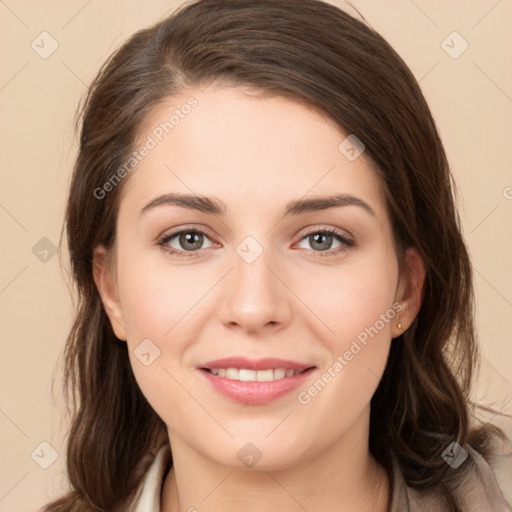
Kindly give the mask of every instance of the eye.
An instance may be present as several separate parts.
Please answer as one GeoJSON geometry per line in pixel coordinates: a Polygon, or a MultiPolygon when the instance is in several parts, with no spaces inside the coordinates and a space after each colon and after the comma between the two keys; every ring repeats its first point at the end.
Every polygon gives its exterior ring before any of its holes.
{"type": "Polygon", "coordinates": [[[350,238],[345,233],[333,228],[328,228],[324,229],[317,229],[306,234],[300,241],[308,241],[316,256],[324,257],[325,256],[331,256],[345,251],[350,247],[356,246],[356,242],[350,238]],[[332,248],[333,241],[339,243],[338,247],[332,248]]]}
{"type": "MultiPolygon", "coordinates": [[[[201,249],[205,249],[203,245],[205,240],[210,240],[210,238],[206,232],[200,229],[195,228],[187,228],[164,235],[158,243],[165,251],[178,257],[191,257],[196,256],[201,249]]],[[[328,228],[324,229],[318,229],[311,231],[301,238],[300,243],[307,240],[315,253],[315,256],[323,257],[341,253],[349,248],[357,245],[355,241],[348,237],[345,233],[333,228],[328,228]],[[337,242],[339,247],[332,248],[333,242],[337,242]]],[[[214,246],[210,241],[211,245],[206,248],[214,246]]]]}
{"type": "Polygon", "coordinates": [[[187,257],[194,256],[197,250],[204,249],[203,244],[205,239],[209,240],[207,233],[197,228],[191,228],[187,229],[184,229],[165,235],[157,243],[170,253],[179,257],[187,257]]]}

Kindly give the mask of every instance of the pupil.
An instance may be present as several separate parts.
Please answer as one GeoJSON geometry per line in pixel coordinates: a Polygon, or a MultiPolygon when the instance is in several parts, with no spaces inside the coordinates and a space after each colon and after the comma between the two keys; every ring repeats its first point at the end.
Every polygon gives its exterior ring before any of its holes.
{"type": "Polygon", "coordinates": [[[180,242],[183,247],[187,247],[187,244],[191,243],[194,247],[190,248],[190,250],[195,250],[200,248],[202,244],[202,236],[200,233],[192,232],[188,232],[181,235],[181,237],[180,242]]]}
{"type": "Polygon", "coordinates": [[[321,246],[317,248],[324,249],[328,249],[330,244],[331,235],[324,233],[318,233],[311,236],[313,236],[314,244],[313,242],[312,246],[317,243],[321,246]],[[318,241],[318,239],[322,239],[320,238],[324,237],[329,241],[319,242],[318,241]]]}

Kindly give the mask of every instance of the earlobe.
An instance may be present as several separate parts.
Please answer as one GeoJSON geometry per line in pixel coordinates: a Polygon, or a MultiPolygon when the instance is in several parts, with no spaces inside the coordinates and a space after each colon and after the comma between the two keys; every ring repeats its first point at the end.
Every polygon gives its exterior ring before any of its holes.
{"type": "Polygon", "coordinates": [[[117,338],[126,341],[127,338],[126,333],[121,305],[118,295],[117,286],[114,269],[109,253],[103,246],[99,246],[94,250],[93,257],[93,277],[105,310],[110,320],[114,332],[117,338]]]}
{"type": "Polygon", "coordinates": [[[394,338],[402,334],[408,329],[416,317],[421,307],[422,301],[422,293],[426,272],[424,263],[416,248],[410,248],[406,250],[406,267],[402,276],[397,297],[397,301],[401,304],[401,309],[397,316],[396,322],[392,328],[392,337],[394,338]]]}

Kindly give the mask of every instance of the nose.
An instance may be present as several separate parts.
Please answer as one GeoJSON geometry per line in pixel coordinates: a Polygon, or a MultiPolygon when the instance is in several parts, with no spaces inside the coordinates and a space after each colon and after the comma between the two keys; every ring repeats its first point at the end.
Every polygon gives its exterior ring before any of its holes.
{"type": "Polygon", "coordinates": [[[269,251],[264,250],[262,254],[254,261],[248,262],[235,252],[232,259],[232,269],[224,278],[221,293],[221,303],[219,309],[220,319],[225,326],[231,329],[237,328],[252,334],[275,332],[284,328],[290,322],[292,306],[290,302],[292,296],[286,284],[286,278],[274,260],[270,262],[269,251]]]}

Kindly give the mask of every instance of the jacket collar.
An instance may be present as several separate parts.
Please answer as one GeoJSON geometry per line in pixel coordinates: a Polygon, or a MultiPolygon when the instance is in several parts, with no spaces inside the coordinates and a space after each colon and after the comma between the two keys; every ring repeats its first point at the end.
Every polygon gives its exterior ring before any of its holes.
{"type": "MultiPolygon", "coordinates": [[[[474,459],[475,467],[470,471],[458,490],[457,494],[463,499],[465,512],[479,512],[483,511],[504,512],[510,512],[491,467],[479,453],[469,447],[468,451],[470,456],[474,459]]],[[[161,496],[164,480],[171,466],[171,454],[169,444],[165,443],[157,452],[153,461],[142,480],[128,508],[123,508],[128,512],[161,512],[161,496]]],[[[432,494],[420,493],[407,486],[396,457],[392,456],[392,489],[390,505],[390,512],[440,512],[446,509],[440,499],[432,494]]],[[[509,466],[511,462],[511,453],[507,459],[509,466]]]]}

